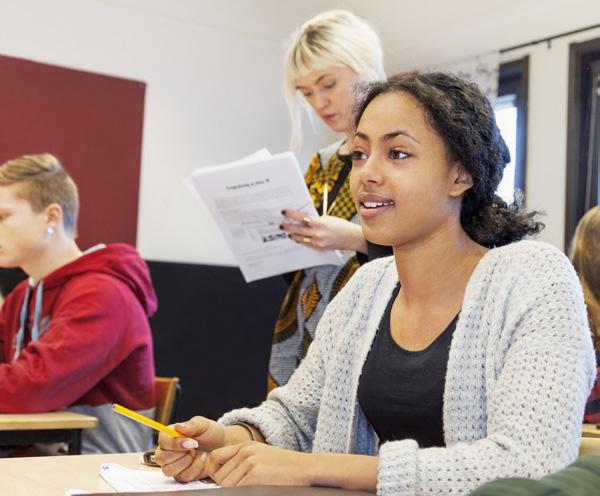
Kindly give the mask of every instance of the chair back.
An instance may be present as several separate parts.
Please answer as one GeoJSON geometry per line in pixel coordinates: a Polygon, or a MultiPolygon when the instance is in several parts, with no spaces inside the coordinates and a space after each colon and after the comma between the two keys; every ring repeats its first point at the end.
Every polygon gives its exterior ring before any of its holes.
{"type": "Polygon", "coordinates": [[[584,423],[583,426],[582,433],[582,437],[600,438],[600,427],[597,427],[596,424],[588,423],[584,423]]]}
{"type": "Polygon", "coordinates": [[[588,454],[600,455],[600,438],[593,438],[583,437],[581,439],[579,451],[579,456],[583,455],[588,454]]]}
{"type": "Polygon", "coordinates": [[[155,386],[156,406],[155,417],[156,421],[166,425],[172,423],[176,413],[176,406],[179,400],[180,392],[179,377],[155,377],[155,386]]]}

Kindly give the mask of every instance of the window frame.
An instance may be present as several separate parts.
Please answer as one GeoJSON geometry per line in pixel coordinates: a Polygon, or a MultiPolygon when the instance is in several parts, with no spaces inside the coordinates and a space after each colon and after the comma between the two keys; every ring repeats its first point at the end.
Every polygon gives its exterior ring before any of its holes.
{"type": "MultiPolygon", "coordinates": [[[[569,63],[568,123],[567,128],[566,184],[565,207],[565,247],[569,246],[579,220],[589,208],[598,202],[600,194],[596,187],[595,198],[589,198],[590,204],[586,205],[585,190],[585,184],[587,172],[587,149],[589,142],[590,122],[583,110],[590,104],[588,97],[590,93],[590,80],[584,76],[590,71],[593,63],[600,60],[600,38],[583,42],[570,44],[569,63]]],[[[596,170],[595,179],[597,184],[598,179],[596,170]]]]}
{"type": "Polygon", "coordinates": [[[516,157],[512,157],[515,163],[515,169],[514,190],[520,189],[525,195],[526,189],[527,138],[528,112],[529,59],[529,55],[522,58],[500,64],[499,71],[498,97],[515,94],[515,104],[517,108],[516,157]]]}

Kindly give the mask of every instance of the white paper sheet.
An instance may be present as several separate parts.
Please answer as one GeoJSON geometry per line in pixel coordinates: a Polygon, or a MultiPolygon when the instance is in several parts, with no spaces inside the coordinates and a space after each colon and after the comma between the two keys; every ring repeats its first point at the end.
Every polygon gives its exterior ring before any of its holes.
{"type": "Polygon", "coordinates": [[[202,167],[196,170],[186,182],[201,198],[215,219],[237,260],[243,275],[247,282],[319,265],[340,265],[343,259],[336,251],[319,251],[292,241],[279,227],[283,220],[281,211],[285,209],[296,210],[308,216],[318,216],[294,155],[290,152],[272,155],[263,149],[241,160],[222,165],[202,167]]]}
{"type": "Polygon", "coordinates": [[[99,475],[117,492],[185,491],[185,490],[212,489],[220,487],[218,484],[196,481],[188,483],[181,483],[170,477],[166,476],[159,470],[130,469],[116,463],[109,463],[101,465],[99,475]]]}

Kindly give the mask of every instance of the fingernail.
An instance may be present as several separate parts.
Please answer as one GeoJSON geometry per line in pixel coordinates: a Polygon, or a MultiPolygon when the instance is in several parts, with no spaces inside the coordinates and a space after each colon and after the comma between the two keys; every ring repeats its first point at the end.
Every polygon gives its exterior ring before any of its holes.
{"type": "Polygon", "coordinates": [[[199,458],[200,462],[204,463],[206,461],[207,457],[207,452],[202,452],[202,453],[199,458]]]}
{"type": "Polygon", "coordinates": [[[304,223],[308,225],[309,223],[310,225],[310,219],[306,217],[304,217],[303,220],[304,223]]]}
{"type": "Polygon", "coordinates": [[[198,448],[198,444],[196,440],[187,440],[182,443],[182,446],[187,449],[193,449],[198,448]]]}

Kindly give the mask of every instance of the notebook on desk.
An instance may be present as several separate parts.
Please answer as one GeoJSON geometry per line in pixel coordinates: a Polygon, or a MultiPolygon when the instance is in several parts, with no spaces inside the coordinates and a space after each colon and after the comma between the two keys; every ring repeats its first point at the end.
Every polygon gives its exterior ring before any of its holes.
{"type": "Polygon", "coordinates": [[[214,489],[221,487],[211,482],[197,481],[186,483],[181,483],[170,477],[165,476],[160,470],[155,470],[133,469],[127,468],[117,463],[107,463],[100,466],[99,474],[117,493],[129,492],[134,494],[147,493],[153,494],[169,492],[174,494],[182,491],[214,489]]]}

